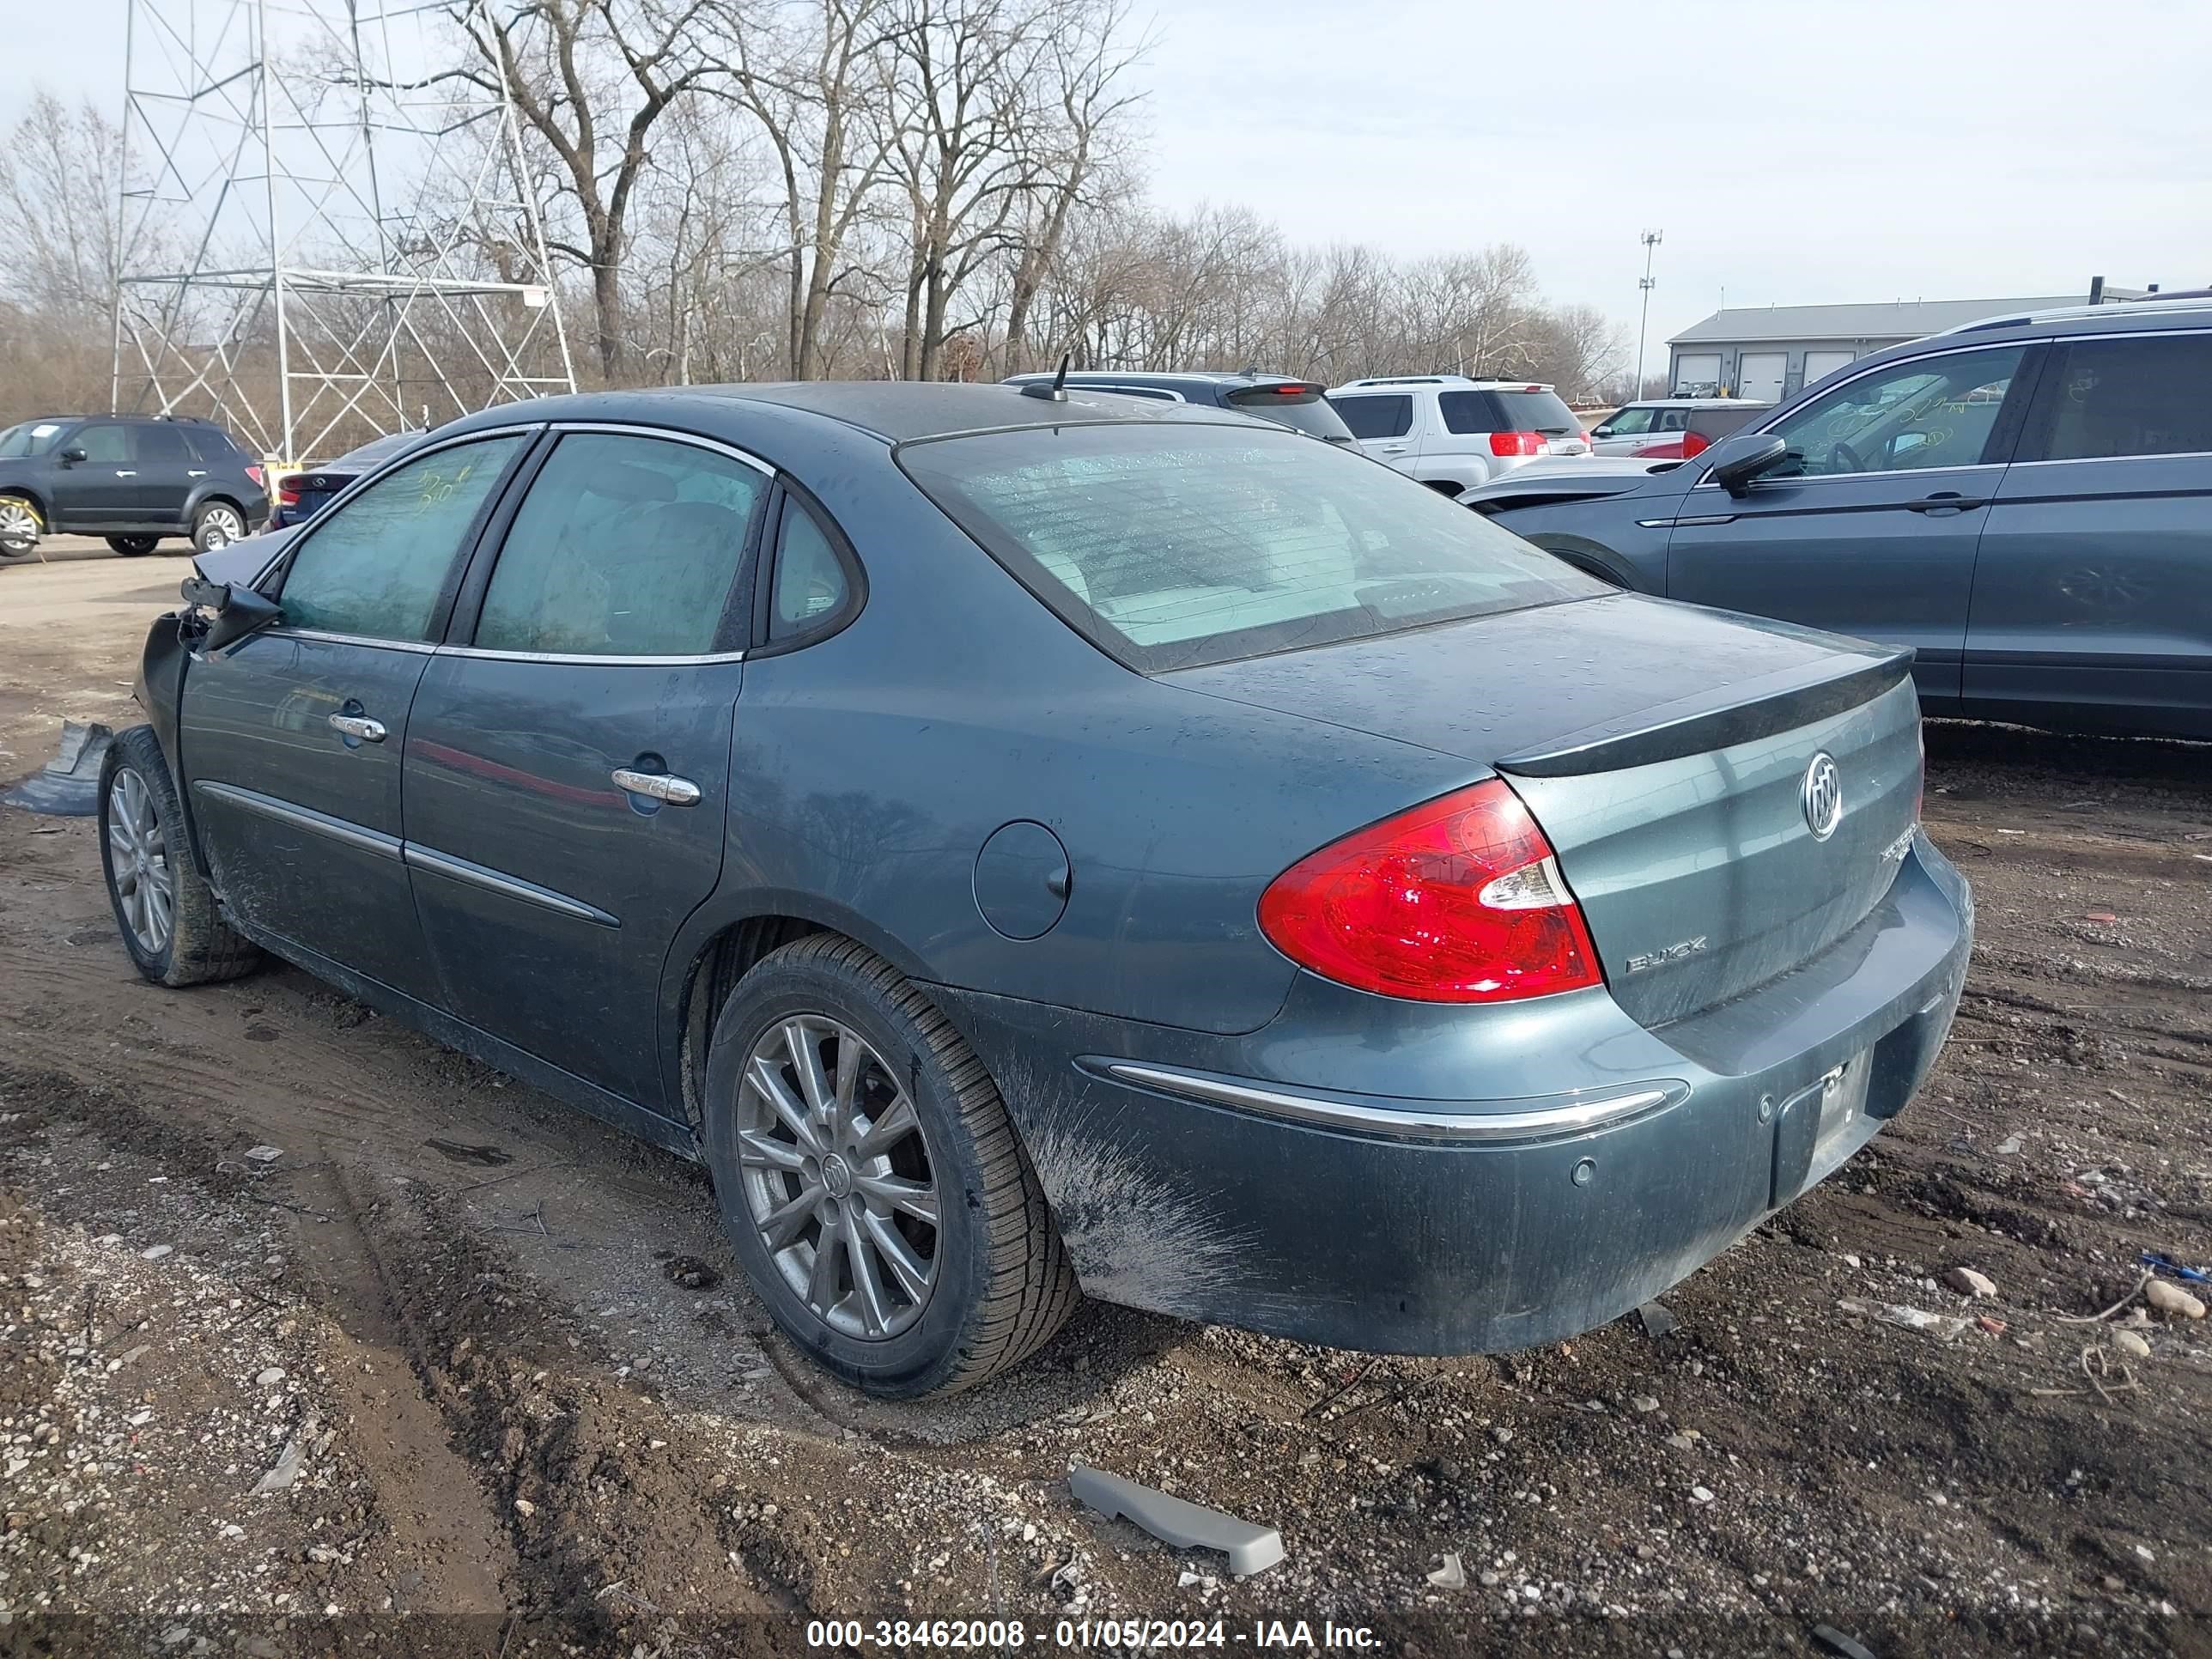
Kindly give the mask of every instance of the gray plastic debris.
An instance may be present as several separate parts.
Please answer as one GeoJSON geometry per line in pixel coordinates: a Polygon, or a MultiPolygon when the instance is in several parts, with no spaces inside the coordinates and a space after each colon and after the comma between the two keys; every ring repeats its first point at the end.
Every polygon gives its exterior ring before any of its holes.
{"type": "Polygon", "coordinates": [[[252,1490],[256,1494],[283,1490],[294,1483],[300,1475],[310,1446],[320,1426],[319,1419],[309,1416],[288,1442],[276,1464],[260,1478],[252,1490]]]}
{"type": "Polygon", "coordinates": [[[1845,1311],[1925,1333],[1947,1342],[1956,1338],[1968,1328],[1971,1322],[1966,1319],[1935,1314],[1905,1305],[1846,1297],[1839,1299],[1838,1305],[1845,1311]]]}
{"type": "Polygon", "coordinates": [[[94,817],[98,810],[98,781],[102,763],[112,740],[112,730],[105,724],[64,721],[60,745],[55,760],[0,793],[0,802],[49,816],[94,817]]]}
{"type": "Polygon", "coordinates": [[[1636,1311],[1647,1338],[1656,1339],[1661,1338],[1675,1329],[1678,1324],[1676,1318],[1662,1303],[1654,1300],[1640,1305],[1636,1311]]]}
{"type": "Polygon", "coordinates": [[[1811,1633],[1815,1643],[1845,1659],[1875,1659],[1875,1656],[1869,1649],[1854,1638],[1824,1623],[1815,1626],[1811,1633]]]}
{"type": "Polygon", "coordinates": [[[1165,1541],[1179,1547],[1200,1547],[1225,1552],[1231,1573],[1249,1577],[1279,1563],[1285,1558],[1279,1532],[1176,1498],[1119,1476],[1079,1466],[1070,1470],[1071,1488],[1079,1502],[1107,1516],[1125,1518],[1165,1541]]]}
{"type": "Polygon", "coordinates": [[[248,1160],[264,1164],[272,1164],[283,1156],[282,1149],[268,1145],[261,1145],[247,1149],[242,1156],[248,1160]]]}
{"type": "Polygon", "coordinates": [[[1462,1556],[1455,1553],[1446,1553],[1442,1555],[1440,1567],[1426,1575],[1428,1583],[1440,1589],[1456,1590],[1465,1588],[1466,1581],[1462,1556]]]}

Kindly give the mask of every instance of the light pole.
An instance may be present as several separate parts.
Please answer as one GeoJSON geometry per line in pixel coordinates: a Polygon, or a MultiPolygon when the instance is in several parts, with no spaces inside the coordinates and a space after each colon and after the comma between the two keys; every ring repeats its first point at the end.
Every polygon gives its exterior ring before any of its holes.
{"type": "Polygon", "coordinates": [[[1646,270],[1639,283],[1642,296],[1642,315],[1639,325],[1638,349],[1637,358],[1637,380],[1633,395],[1640,398],[1644,394],[1645,356],[1650,297],[1656,283],[1651,270],[1656,247],[1662,240],[1663,232],[1656,229],[1644,231],[1640,239],[1646,250],[1646,270]]]}

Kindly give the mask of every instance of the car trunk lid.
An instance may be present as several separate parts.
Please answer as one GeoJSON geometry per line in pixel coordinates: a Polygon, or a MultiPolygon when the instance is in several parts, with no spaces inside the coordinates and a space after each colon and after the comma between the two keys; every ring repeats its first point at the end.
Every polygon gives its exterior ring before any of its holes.
{"type": "Polygon", "coordinates": [[[1822,951],[1869,913],[1887,890],[1913,834],[1920,777],[1917,708],[1909,679],[1909,655],[1796,628],[1620,594],[1169,674],[1165,682],[1437,749],[1505,775],[1541,826],[1587,921],[1614,1000],[1644,1024],[1661,1025],[1750,991],[1822,951]],[[1832,825],[1813,778],[1826,756],[1842,805],[1832,825]]]}

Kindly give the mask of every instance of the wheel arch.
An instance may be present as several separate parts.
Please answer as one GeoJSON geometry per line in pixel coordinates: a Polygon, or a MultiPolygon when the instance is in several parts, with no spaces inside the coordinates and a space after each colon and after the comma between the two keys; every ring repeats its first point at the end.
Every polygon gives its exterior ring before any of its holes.
{"type": "Polygon", "coordinates": [[[46,533],[52,533],[52,517],[50,504],[42,492],[36,486],[26,483],[0,483],[0,496],[19,498],[29,503],[39,517],[43,531],[46,533]]]}
{"type": "Polygon", "coordinates": [[[819,896],[787,892],[764,892],[726,902],[711,902],[695,914],[672,944],[664,976],[660,1017],[664,1096],[696,1132],[702,1127],[702,1088],[713,1025],[732,990],[750,969],[781,946],[817,933],[836,933],[872,950],[909,978],[927,980],[927,968],[912,951],[844,906],[819,896]]]}

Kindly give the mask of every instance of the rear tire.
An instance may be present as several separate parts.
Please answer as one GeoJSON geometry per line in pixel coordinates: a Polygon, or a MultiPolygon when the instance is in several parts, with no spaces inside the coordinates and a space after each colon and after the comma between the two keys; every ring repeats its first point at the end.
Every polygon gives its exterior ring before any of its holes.
{"type": "Polygon", "coordinates": [[[106,537],[108,544],[117,554],[125,556],[141,556],[153,552],[158,544],[159,538],[149,535],[123,535],[106,537]]]}
{"type": "Polygon", "coordinates": [[[191,539],[197,550],[203,553],[218,550],[246,537],[248,532],[242,510],[228,501],[217,500],[206,502],[194,513],[191,527],[191,539]]]}
{"type": "Polygon", "coordinates": [[[112,908],[125,948],[142,976],[155,983],[173,988],[238,977],[258,965],[261,953],[226,923],[186,842],[182,810],[161,750],[149,726],[139,725],[115,734],[100,770],[99,820],[103,870],[112,908]]]}
{"type": "Polygon", "coordinates": [[[1077,1283],[1041,1188],[988,1073],[948,1021],[920,990],[865,947],[834,933],[814,933],[773,952],[740,979],[714,1025],[705,1089],[705,1146],[726,1232],[777,1325],[816,1364],[873,1395],[908,1399],[968,1389],[1020,1362],[1056,1333],[1080,1300],[1077,1283]]]}

